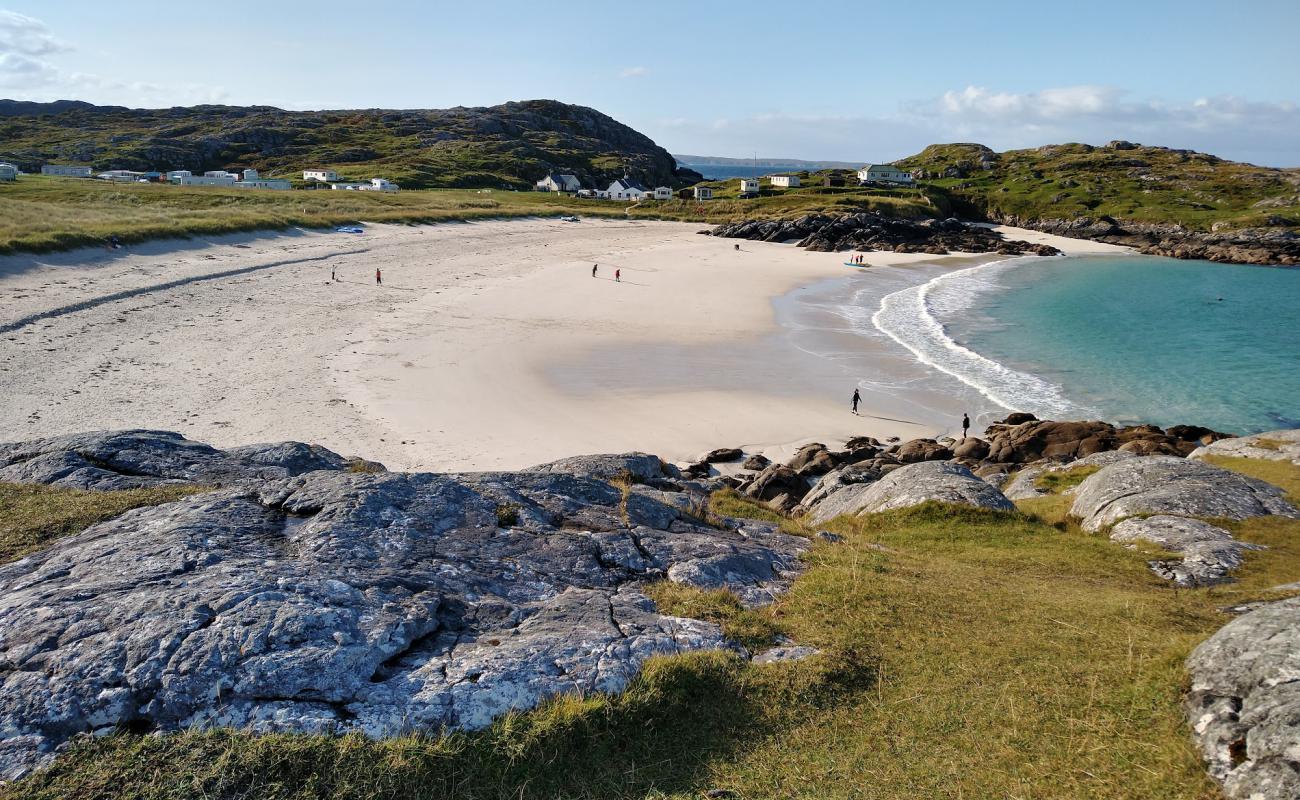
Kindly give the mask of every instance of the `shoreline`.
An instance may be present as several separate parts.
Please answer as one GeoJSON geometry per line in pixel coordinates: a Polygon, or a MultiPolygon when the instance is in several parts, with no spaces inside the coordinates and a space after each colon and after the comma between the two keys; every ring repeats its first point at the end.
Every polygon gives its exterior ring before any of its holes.
{"type": "Polygon", "coordinates": [[[940,416],[913,413],[928,406],[864,392],[862,416],[849,414],[847,399],[857,381],[842,359],[809,357],[808,351],[788,329],[790,306],[828,283],[971,264],[988,255],[866,254],[873,268],[846,274],[842,253],[810,253],[786,244],[741,242],[697,235],[698,224],[635,220],[587,220],[577,224],[536,218],[426,226],[375,225],[362,236],[299,231],[283,235],[237,234],[212,242],[183,242],[94,254],[0,258],[1,325],[20,323],[0,337],[0,376],[14,409],[0,425],[0,440],[17,441],[77,431],[134,427],[172,429],[225,447],[289,437],[375,458],[396,469],[481,470],[519,468],[582,452],[646,451],[684,462],[713,447],[738,445],[778,454],[810,440],[832,443],[857,435],[907,439],[938,434],[940,416]],[[372,283],[376,266],[384,270],[384,286],[372,283]],[[623,271],[621,283],[605,280],[615,267],[623,271]],[[593,281],[591,263],[606,271],[593,281]]]}

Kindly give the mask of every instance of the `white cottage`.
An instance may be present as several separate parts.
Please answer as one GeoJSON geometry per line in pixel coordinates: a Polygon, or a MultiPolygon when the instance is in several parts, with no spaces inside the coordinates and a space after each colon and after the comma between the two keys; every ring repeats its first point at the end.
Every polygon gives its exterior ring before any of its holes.
{"type": "Polygon", "coordinates": [[[610,184],[607,193],[610,200],[634,200],[639,201],[645,198],[650,192],[644,185],[625,176],[625,177],[610,184]]]}
{"type": "Polygon", "coordinates": [[[391,192],[396,192],[400,189],[398,185],[382,178],[372,178],[369,183],[360,187],[361,190],[368,191],[391,192]]]}
{"type": "Polygon", "coordinates": [[[340,179],[337,172],[333,170],[323,169],[303,170],[303,181],[336,182],[340,179]]]}
{"type": "Polygon", "coordinates": [[[660,201],[671,200],[673,196],[672,188],[661,186],[655,188],[653,194],[653,200],[660,201]]]}
{"type": "Polygon", "coordinates": [[[769,178],[770,184],[774,187],[790,188],[794,187],[798,187],[802,184],[798,175],[774,175],[769,178]]]}
{"type": "Polygon", "coordinates": [[[705,186],[695,186],[693,189],[693,197],[697,200],[711,200],[713,197],[713,191],[711,187],[705,186]]]}
{"type": "Polygon", "coordinates": [[[0,163],[0,181],[16,181],[19,171],[15,165],[8,163],[0,163]]]}
{"type": "Polygon", "coordinates": [[[760,188],[758,179],[754,178],[741,178],[739,181],[739,193],[742,198],[755,196],[759,194],[760,188]]]}
{"type": "Polygon", "coordinates": [[[860,169],[857,174],[861,184],[877,183],[891,183],[909,185],[913,184],[913,177],[909,172],[901,168],[886,164],[873,164],[860,169]]]}
{"type": "Polygon", "coordinates": [[[571,174],[561,174],[553,173],[536,182],[535,186],[538,191],[557,192],[577,192],[582,188],[581,183],[577,177],[571,174]]]}

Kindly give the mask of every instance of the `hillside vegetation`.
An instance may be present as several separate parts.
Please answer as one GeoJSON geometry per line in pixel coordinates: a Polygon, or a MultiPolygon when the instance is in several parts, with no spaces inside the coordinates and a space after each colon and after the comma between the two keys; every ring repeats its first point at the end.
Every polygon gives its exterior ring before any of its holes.
{"type": "Polygon", "coordinates": [[[551,170],[576,174],[592,187],[628,174],[653,185],[681,185],[699,178],[694,172],[678,170],[672,155],[644,135],[593,109],[546,100],[532,100],[489,107],[417,110],[288,111],[272,107],[201,106],[151,110],[63,102],[47,104],[0,101],[0,161],[9,161],[32,173],[48,162],[89,165],[97,170],[120,169],[167,171],[257,168],[267,175],[293,177],[308,168],[333,168],[349,179],[387,178],[408,187],[528,187],[551,170]]]}
{"type": "Polygon", "coordinates": [[[926,183],[949,193],[955,203],[968,214],[1013,222],[1108,217],[1123,221],[1180,226],[1195,232],[1248,227],[1300,227],[1300,170],[1268,168],[1224,160],[1209,154],[1115,141],[1102,147],[1073,143],[997,153],[980,144],[939,144],[896,163],[909,169],[922,171],[926,183]]]}
{"type": "Polygon", "coordinates": [[[425,190],[394,193],[338,191],[266,191],[161,185],[108,183],[83,179],[25,176],[16,183],[0,184],[0,253],[37,252],[103,244],[113,234],[128,244],[156,238],[206,236],[244,231],[298,227],[316,228],[361,222],[421,223],[506,217],[575,215],[722,223],[742,221],[757,214],[773,218],[791,218],[814,212],[843,213],[870,210],[910,217],[932,215],[935,210],[921,199],[882,193],[862,193],[850,195],[779,194],[751,201],[721,199],[702,203],[680,200],[636,204],[598,200],[583,200],[557,194],[500,190],[425,190]]]}
{"type": "MultiPolygon", "coordinates": [[[[1145,566],[1153,551],[1120,547],[1099,535],[1087,535],[1063,516],[1070,498],[1055,495],[1024,502],[1018,512],[993,512],[935,504],[830,523],[843,542],[816,542],[806,572],[773,607],[747,612],[725,594],[684,590],[652,591],[663,609],[716,620],[740,637],[763,640],[779,632],[822,649],[823,655],[795,663],[752,665],[730,654],[702,653],[652,661],[623,695],[561,698],[532,713],[507,716],[482,733],[383,740],[213,731],[154,737],[130,731],[82,740],[49,768],[0,791],[2,800],[75,797],[234,798],[547,798],[770,798],[1062,797],[1208,799],[1221,796],[1195,753],[1181,710],[1187,652],[1228,619],[1218,608],[1279,595],[1269,588],[1293,579],[1300,566],[1300,522],[1271,517],[1232,524],[1237,536],[1270,548],[1250,553],[1237,583],[1195,590],[1172,589],[1145,566]]],[[[721,513],[771,517],[771,512],[727,492],[711,501],[721,513]]],[[[1300,469],[1271,461],[1268,467],[1294,492],[1300,469]]]]}

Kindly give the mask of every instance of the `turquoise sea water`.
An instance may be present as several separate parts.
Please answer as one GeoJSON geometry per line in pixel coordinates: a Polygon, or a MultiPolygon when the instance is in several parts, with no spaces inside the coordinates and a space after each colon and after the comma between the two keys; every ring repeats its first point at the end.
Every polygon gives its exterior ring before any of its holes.
{"type": "Polygon", "coordinates": [[[1195,423],[1230,432],[1245,433],[1300,425],[1300,270],[1227,265],[1141,256],[1020,259],[946,275],[918,289],[921,308],[942,329],[932,346],[938,365],[998,402],[1047,415],[1081,414],[1120,422],[1195,423]]]}

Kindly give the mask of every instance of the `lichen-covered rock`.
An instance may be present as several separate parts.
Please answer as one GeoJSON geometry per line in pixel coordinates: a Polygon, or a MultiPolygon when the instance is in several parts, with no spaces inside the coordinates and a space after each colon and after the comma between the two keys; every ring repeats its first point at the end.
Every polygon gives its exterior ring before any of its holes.
{"type": "Polygon", "coordinates": [[[1195,739],[1213,777],[1223,784],[1226,796],[1243,800],[1293,800],[1300,795],[1300,598],[1293,598],[1265,605],[1234,619],[1194,650],[1186,661],[1192,686],[1185,703],[1195,739]]]}
{"type": "Polygon", "coordinates": [[[223,451],[167,431],[129,430],[68,435],[20,443],[0,444],[0,481],[35,483],[89,490],[115,490],[184,483],[220,486],[284,478],[316,470],[344,470],[349,461],[326,448],[294,442],[254,445],[223,451]]]}
{"type": "Polygon", "coordinates": [[[803,497],[799,504],[794,510],[794,515],[805,515],[831,494],[845,486],[872,482],[879,479],[883,473],[878,470],[864,464],[855,464],[827,473],[803,497]]]}
{"type": "Polygon", "coordinates": [[[843,514],[856,515],[910,507],[932,500],[1009,511],[1015,507],[998,489],[973,475],[967,468],[957,464],[935,461],[907,465],[890,472],[875,482],[850,485],[832,492],[812,509],[808,520],[813,524],[821,524],[843,514]]]}
{"type": "Polygon", "coordinates": [[[1205,586],[1231,582],[1230,573],[1243,565],[1245,551],[1265,549],[1261,546],[1236,540],[1229,531],[1199,520],[1166,515],[1157,515],[1149,517],[1131,517],[1115,525],[1110,534],[1112,541],[1123,543],[1144,541],[1182,555],[1181,561],[1155,560],[1148,563],[1156,574],[1182,587],[1205,586]]]}
{"type": "Polygon", "coordinates": [[[1170,456],[1150,456],[1130,459],[1105,467],[1078,486],[1070,514],[1080,519],[1084,530],[1095,532],[1128,517],[1151,514],[1169,514],[1178,516],[1240,520],[1255,516],[1276,515],[1300,518],[1300,514],[1284,497],[1282,490],[1265,482],[1199,462],[1170,456]]]}
{"type": "MultiPolygon", "coordinates": [[[[703,648],[731,648],[717,625],[660,615],[638,586],[665,576],[699,585],[734,589],[748,605],[768,601],[799,570],[799,553],[810,545],[766,522],[734,520],[724,529],[703,524],[691,515],[695,494],[675,491],[652,456],[591,456],[526,472],[459,475],[317,471],[287,476],[314,456],[293,447],[260,455],[268,477],[252,480],[245,471],[227,488],[125,513],[0,570],[0,778],[13,778],[47,761],[58,746],[79,732],[108,732],[121,725],[166,731],[195,726],[230,726],[259,731],[361,732],[377,737],[415,730],[482,727],[507,710],[526,710],[550,695],[620,690],[649,656],[703,648]],[[630,473],[662,484],[623,487],[580,473],[585,467],[613,477],[630,473]]],[[[194,457],[162,462],[170,476],[209,482],[188,464],[224,464],[231,456],[173,437],[167,447],[194,457]]],[[[6,453],[47,451],[42,447],[6,446],[6,453]]]]}
{"type": "Polygon", "coordinates": [[[1219,439],[1199,448],[1192,453],[1188,458],[1199,459],[1212,455],[1270,460],[1289,461],[1300,466],[1300,429],[1289,429],[1266,432],[1244,437],[1219,439]]]}
{"type": "Polygon", "coordinates": [[[648,483],[681,477],[679,471],[656,456],[643,453],[626,453],[615,455],[606,454],[575,456],[531,467],[523,471],[553,474],[559,473],[576,474],[607,480],[622,478],[648,483]]]}

